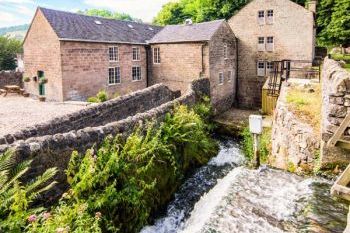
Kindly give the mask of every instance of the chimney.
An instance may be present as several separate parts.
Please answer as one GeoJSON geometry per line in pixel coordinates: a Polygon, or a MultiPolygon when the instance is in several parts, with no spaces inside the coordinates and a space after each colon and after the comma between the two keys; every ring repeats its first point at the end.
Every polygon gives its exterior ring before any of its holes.
{"type": "Polygon", "coordinates": [[[307,2],[308,6],[307,4],[307,9],[315,14],[316,14],[316,12],[317,0],[309,0],[308,4],[307,2]]]}
{"type": "Polygon", "coordinates": [[[186,19],[185,21],[185,25],[192,25],[193,24],[192,19],[186,19]]]}

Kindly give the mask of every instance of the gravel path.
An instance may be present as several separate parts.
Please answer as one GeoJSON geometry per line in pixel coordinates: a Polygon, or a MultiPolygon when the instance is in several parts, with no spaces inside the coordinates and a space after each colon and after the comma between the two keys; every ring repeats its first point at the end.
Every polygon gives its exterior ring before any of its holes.
{"type": "Polygon", "coordinates": [[[46,122],[58,116],[60,116],[77,111],[86,107],[87,106],[82,105],[78,105],[69,103],[49,102],[40,102],[40,101],[13,95],[9,95],[5,97],[0,96],[0,137],[9,133],[13,133],[26,127],[36,125],[34,124],[42,123],[46,122]]]}

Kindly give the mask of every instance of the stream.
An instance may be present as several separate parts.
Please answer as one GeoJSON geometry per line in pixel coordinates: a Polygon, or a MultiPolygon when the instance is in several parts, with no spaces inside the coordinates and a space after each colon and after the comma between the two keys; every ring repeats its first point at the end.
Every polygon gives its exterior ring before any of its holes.
{"type": "Polygon", "coordinates": [[[210,160],[208,164],[196,170],[184,183],[175,195],[173,201],[169,203],[165,215],[156,220],[154,225],[144,227],[140,233],[232,233],[259,232],[263,233],[292,232],[313,232],[317,233],[330,232],[343,232],[346,226],[346,220],[349,203],[339,202],[330,197],[331,182],[321,178],[302,177],[286,172],[262,166],[257,170],[252,170],[244,167],[245,158],[240,150],[237,142],[229,138],[219,138],[220,150],[218,155],[210,160]]]}

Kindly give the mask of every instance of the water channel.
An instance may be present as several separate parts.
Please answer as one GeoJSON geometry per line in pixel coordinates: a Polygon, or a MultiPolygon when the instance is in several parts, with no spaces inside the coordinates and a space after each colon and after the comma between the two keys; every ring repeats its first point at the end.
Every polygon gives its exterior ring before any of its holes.
{"type": "Polygon", "coordinates": [[[228,138],[219,138],[220,152],[206,165],[196,170],[184,183],[176,194],[174,199],[168,206],[164,216],[160,216],[153,225],[144,227],[140,233],[236,233],[252,233],[259,232],[263,233],[286,232],[342,232],[346,226],[346,216],[348,209],[348,203],[338,202],[329,195],[331,182],[323,178],[303,177],[286,172],[265,167],[255,170],[248,169],[244,165],[245,159],[236,140],[228,138]]]}

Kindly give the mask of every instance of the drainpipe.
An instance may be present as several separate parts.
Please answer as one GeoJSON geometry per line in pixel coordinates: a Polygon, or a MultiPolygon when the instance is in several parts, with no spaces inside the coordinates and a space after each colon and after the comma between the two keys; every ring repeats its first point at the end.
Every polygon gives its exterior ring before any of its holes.
{"type": "Polygon", "coordinates": [[[238,40],[237,38],[235,39],[236,43],[236,47],[235,45],[236,51],[236,73],[235,77],[236,75],[235,90],[235,98],[234,96],[235,103],[235,107],[238,107],[239,103],[238,102],[238,89],[239,91],[238,84],[239,84],[238,79],[238,54],[239,56],[238,49],[238,40]]]}
{"type": "Polygon", "coordinates": [[[201,78],[204,72],[204,48],[206,44],[207,43],[203,43],[201,46],[201,55],[202,59],[201,57],[202,61],[202,68],[200,74],[200,76],[201,78]]]}
{"type": "Polygon", "coordinates": [[[150,82],[149,81],[150,76],[149,73],[152,72],[152,69],[151,69],[149,61],[150,61],[149,57],[151,53],[150,54],[151,50],[150,48],[152,48],[148,45],[145,46],[146,52],[146,87],[149,87],[150,82]]]}

